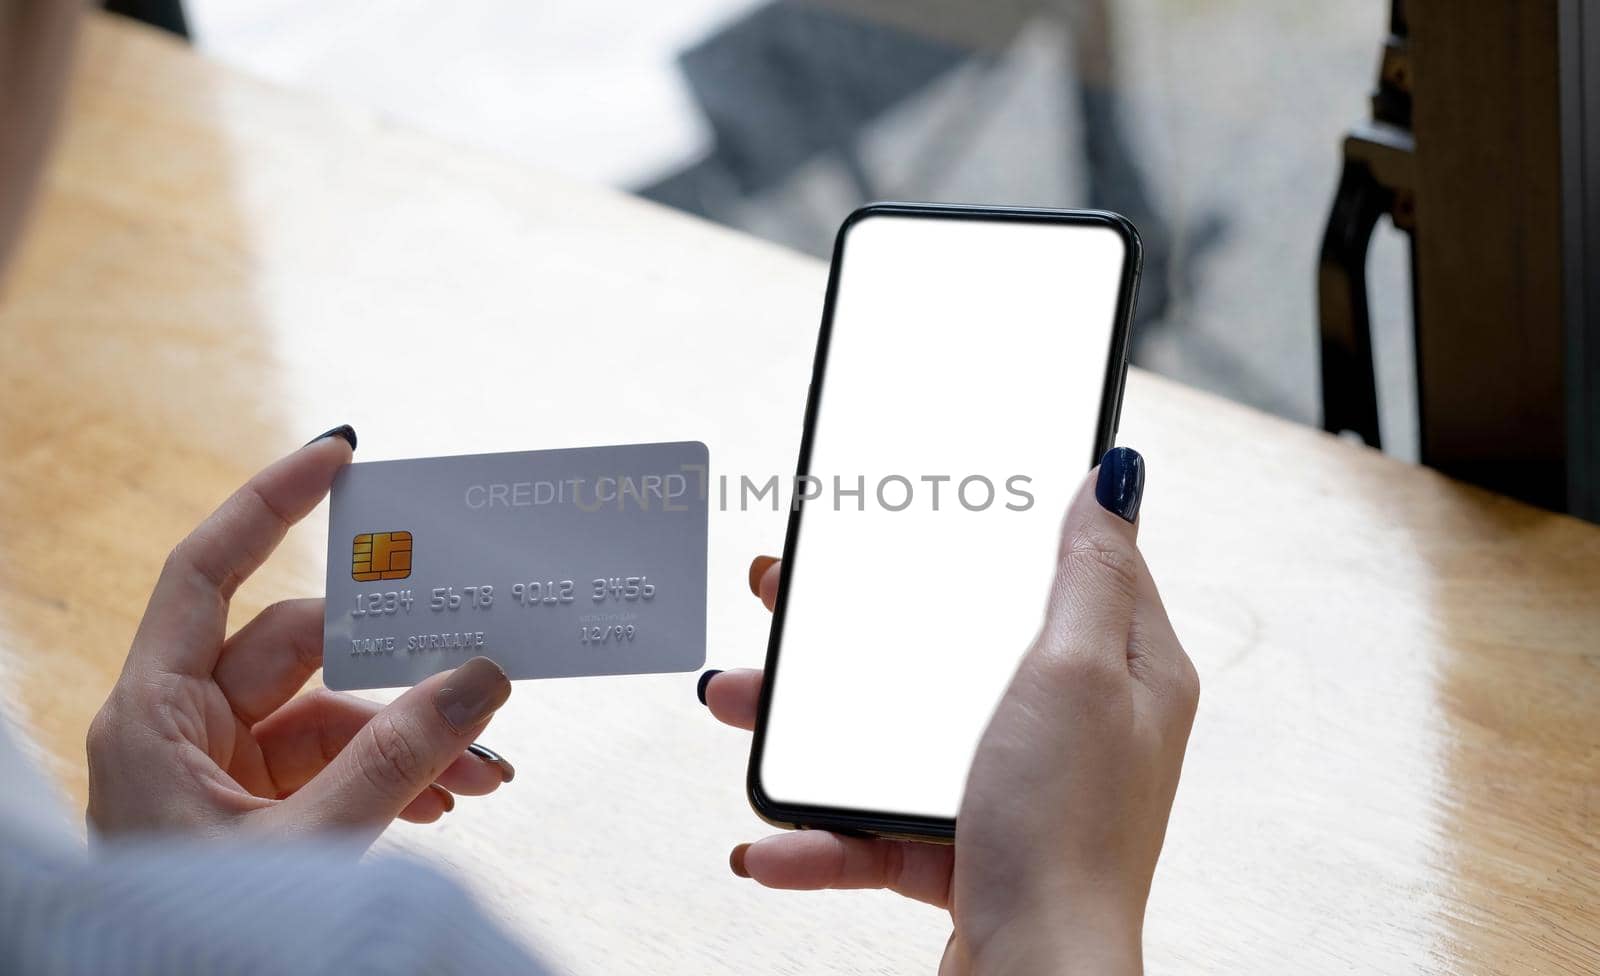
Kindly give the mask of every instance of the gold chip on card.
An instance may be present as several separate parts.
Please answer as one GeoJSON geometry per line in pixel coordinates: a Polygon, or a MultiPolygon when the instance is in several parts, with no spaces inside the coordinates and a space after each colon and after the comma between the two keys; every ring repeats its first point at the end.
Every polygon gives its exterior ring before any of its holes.
{"type": "Polygon", "coordinates": [[[408,530],[359,534],[354,537],[352,549],[352,578],[357,581],[393,580],[406,579],[411,575],[412,535],[408,530]]]}

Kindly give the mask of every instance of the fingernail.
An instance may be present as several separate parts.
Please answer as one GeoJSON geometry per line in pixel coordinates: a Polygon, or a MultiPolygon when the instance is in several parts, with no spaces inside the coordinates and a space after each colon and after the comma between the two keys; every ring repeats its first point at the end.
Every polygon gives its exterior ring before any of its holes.
{"type": "Polygon", "coordinates": [[[357,446],[357,435],[352,426],[345,424],[331,429],[308,441],[306,446],[321,440],[336,436],[345,440],[354,451],[357,446]]]}
{"type": "Polygon", "coordinates": [[[731,851],[729,860],[730,868],[735,875],[741,878],[751,878],[745,864],[745,857],[750,844],[744,843],[738,845],[731,851]]]}
{"type": "Polygon", "coordinates": [[[515,775],[515,768],[498,753],[476,742],[467,747],[468,752],[490,765],[496,767],[502,778],[502,783],[508,783],[512,781],[515,775]]]}
{"type": "Polygon", "coordinates": [[[770,567],[779,560],[775,557],[762,555],[755,558],[752,563],[749,572],[749,585],[753,595],[760,596],[760,582],[770,567]]]}
{"type": "Polygon", "coordinates": [[[707,705],[706,696],[706,689],[712,679],[723,671],[716,669],[704,671],[698,680],[697,695],[699,702],[703,705],[707,705]]]}
{"type": "Polygon", "coordinates": [[[443,720],[457,733],[464,733],[476,727],[489,718],[508,698],[511,690],[508,678],[499,666],[486,657],[476,657],[457,668],[449,677],[446,684],[434,694],[434,703],[443,720]]]}
{"type": "Polygon", "coordinates": [[[1106,453],[1101,460],[1095,491],[1096,500],[1106,509],[1130,523],[1136,522],[1141,502],[1144,485],[1144,460],[1137,451],[1126,447],[1115,447],[1106,453]]]}
{"type": "Polygon", "coordinates": [[[455,807],[455,797],[447,790],[435,783],[436,784],[429,784],[429,788],[439,796],[443,804],[446,813],[453,811],[455,807]]]}

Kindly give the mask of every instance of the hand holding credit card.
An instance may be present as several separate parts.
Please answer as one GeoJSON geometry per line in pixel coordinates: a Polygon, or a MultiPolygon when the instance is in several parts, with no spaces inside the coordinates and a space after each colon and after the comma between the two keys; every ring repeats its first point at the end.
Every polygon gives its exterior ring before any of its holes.
{"type": "Polygon", "coordinates": [[[331,500],[324,639],[324,681],[338,690],[406,686],[479,655],[490,657],[513,679],[680,672],[698,669],[705,662],[708,451],[700,442],[677,442],[358,463],[343,470],[334,482],[331,500]]]}

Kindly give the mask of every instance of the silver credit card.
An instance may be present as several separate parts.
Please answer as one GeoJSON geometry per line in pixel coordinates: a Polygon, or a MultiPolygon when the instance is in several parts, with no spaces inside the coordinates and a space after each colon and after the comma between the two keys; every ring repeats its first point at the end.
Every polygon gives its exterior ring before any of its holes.
{"type": "Polygon", "coordinates": [[[324,682],[334,690],[406,686],[479,655],[493,658],[512,679],[677,672],[699,669],[705,661],[708,450],[697,441],[357,463],[343,470],[333,484],[330,514],[324,645],[324,682]]]}

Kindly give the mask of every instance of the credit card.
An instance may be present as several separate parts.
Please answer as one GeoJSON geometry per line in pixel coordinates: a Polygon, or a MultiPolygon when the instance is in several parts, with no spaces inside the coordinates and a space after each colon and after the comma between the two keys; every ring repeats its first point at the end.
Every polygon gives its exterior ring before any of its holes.
{"type": "Polygon", "coordinates": [[[497,662],[512,679],[680,672],[700,669],[705,661],[708,450],[697,441],[355,463],[340,472],[333,485],[330,510],[324,646],[324,682],[338,690],[407,686],[483,654],[497,662]]]}

